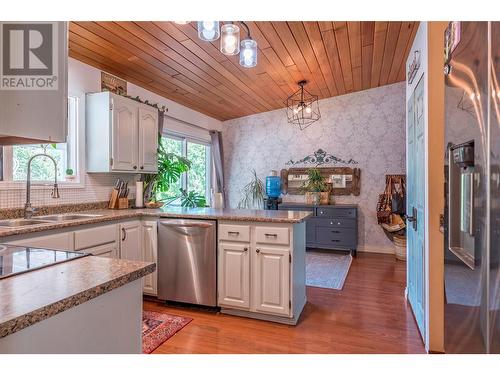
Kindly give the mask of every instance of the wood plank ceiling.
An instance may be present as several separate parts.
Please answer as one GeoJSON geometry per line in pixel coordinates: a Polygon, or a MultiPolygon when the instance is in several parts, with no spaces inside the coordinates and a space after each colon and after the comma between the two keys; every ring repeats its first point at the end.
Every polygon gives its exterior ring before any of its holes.
{"type": "Polygon", "coordinates": [[[308,81],[306,89],[322,98],[341,95],[405,80],[405,61],[418,27],[417,22],[248,22],[252,38],[258,42],[258,65],[250,70],[239,66],[238,56],[226,56],[219,51],[219,40],[211,43],[200,40],[197,36],[196,22],[181,26],[171,22],[71,22],[69,28],[69,55],[75,58],[221,121],[276,109],[283,108],[285,99],[298,89],[297,82],[303,79],[308,81]]]}

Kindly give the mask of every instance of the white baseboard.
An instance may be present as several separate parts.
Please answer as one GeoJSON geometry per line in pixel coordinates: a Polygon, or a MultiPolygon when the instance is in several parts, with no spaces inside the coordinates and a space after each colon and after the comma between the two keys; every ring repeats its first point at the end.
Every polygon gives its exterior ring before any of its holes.
{"type": "Polygon", "coordinates": [[[381,246],[363,245],[359,245],[357,251],[360,252],[374,253],[389,254],[395,254],[395,247],[393,246],[381,246]]]}

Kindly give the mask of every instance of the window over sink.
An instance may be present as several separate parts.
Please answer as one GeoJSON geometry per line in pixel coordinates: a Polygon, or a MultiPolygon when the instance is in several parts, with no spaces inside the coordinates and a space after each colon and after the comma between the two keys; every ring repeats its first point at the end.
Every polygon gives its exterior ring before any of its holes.
{"type": "MultiPolygon", "coordinates": [[[[68,131],[66,143],[43,144],[37,144],[6,146],[0,148],[1,154],[0,163],[0,181],[17,183],[26,181],[26,177],[28,161],[33,155],[40,154],[46,154],[52,156],[57,162],[58,181],[69,183],[79,183],[78,142],[78,132],[79,128],[78,117],[79,98],[75,97],[68,97],[68,131]]],[[[53,181],[54,177],[54,170],[52,162],[49,158],[38,158],[32,165],[32,181],[37,182],[53,181]]]]}

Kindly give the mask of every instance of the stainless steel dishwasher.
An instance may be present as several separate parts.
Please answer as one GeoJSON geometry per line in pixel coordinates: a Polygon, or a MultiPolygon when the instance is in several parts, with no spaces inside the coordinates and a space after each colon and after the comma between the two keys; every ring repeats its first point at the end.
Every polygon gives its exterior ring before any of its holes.
{"type": "Polygon", "coordinates": [[[159,224],[158,237],[158,298],[162,300],[174,301],[207,306],[216,306],[216,222],[208,220],[160,219],[159,224]]]}

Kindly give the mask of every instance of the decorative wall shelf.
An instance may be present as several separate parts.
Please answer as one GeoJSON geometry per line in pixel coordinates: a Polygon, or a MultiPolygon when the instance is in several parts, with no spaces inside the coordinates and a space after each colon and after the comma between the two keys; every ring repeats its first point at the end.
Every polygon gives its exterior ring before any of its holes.
{"type": "MultiPolygon", "coordinates": [[[[330,195],[349,195],[360,196],[360,178],[361,172],[359,168],[341,167],[317,167],[328,182],[330,195]]],[[[300,189],[307,180],[308,178],[308,170],[312,168],[290,168],[281,170],[282,190],[284,194],[300,195],[304,194],[300,189]]]]}

